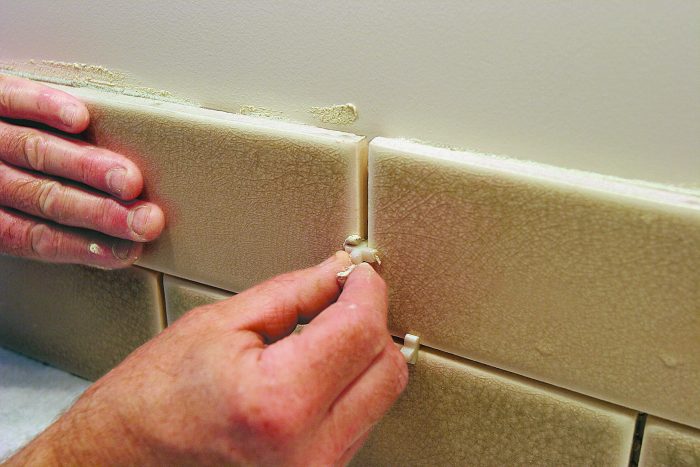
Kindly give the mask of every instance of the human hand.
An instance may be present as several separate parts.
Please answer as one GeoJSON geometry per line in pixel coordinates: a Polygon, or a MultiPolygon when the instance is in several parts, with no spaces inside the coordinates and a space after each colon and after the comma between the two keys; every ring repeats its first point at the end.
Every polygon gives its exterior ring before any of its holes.
{"type": "Polygon", "coordinates": [[[80,465],[331,465],[347,463],[364,441],[371,427],[382,417],[407,384],[407,365],[386,329],[387,303],[385,283],[368,264],[360,264],[348,278],[341,293],[335,275],[351,263],[346,252],[339,252],[319,266],[279,276],[227,300],[193,310],[128,357],[123,363],[94,384],[63,417],[8,463],[12,465],[58,464],[80,465]],[[298,322],[309,322],[300,334],[290,334],[298,322]]]}
{"type": "MultiPolygon", "coordinates": [[[[0,120],[0,253],[28,257],[51,262],[88,264],[105,268],[128,267],[142,251],[142,243],[155,239],[164,227],[163,211],[153,203],[133,200],[140,195],[143,185],[142,175],[137,166],[122,155],[50,133],[0,120]]],[[[76,134],[85,130],[90,122],[87,108],[75,98],[64,92],[21,78],[0,76],[0,117],[34,121],[68,133],[76,134]]]]}

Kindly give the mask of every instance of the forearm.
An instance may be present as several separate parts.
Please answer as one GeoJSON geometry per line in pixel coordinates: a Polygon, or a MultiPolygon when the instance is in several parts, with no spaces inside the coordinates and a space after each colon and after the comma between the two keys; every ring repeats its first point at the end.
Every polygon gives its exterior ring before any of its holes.
{"type": "Polygon", "coordinates": [[[35,466],[78,465],[142,465],[147,462],[143,455],[143,446],[138,446],[123,421],[118,418],[115,413],[94,400],[92,394],[86,394],[67,412],[37,437],[3,464],[8,467],[30,465],[35,466]]]}

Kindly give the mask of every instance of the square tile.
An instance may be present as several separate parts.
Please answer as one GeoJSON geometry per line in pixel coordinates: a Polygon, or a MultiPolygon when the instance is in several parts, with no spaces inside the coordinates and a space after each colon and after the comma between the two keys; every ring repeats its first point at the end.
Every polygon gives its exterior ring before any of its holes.
{"type": "Polygon", "coordinates": [[[428,346],[631,408],[700,427],[700,407],[697,403],[700,367],[700,194],[503,158],[430,147],[403,141],[375,138],[369,148],[369,243],[382,252],[382,273],[390,289],[390,328],[395,335],[416,334],[428,346]]]}
{"type": "Polygon", "coordinates": [[[48,264],[0,255],[0,345],[27,355],[88,379],[95,380],[122,361],[127,355],[161,331],[164,326],[164,311],[161,298],[159,274],[139,267],[115,271],[105,271],[81,266],[48,264]]]}
{"type": "Polygon", "coordinates": [[[684,426],[653,417],[648,417],[644,431],[643,441],[639,461],[639,467],[658,467],[667,466],[672,467],[695,467],[700,466],[700,431],[684,426]]]}
{"type": "Polygon", "coordinates": [[[91,115],[91,125],[87,132],[89,141],[130,157],[144,171],[145,199],[161,204],[166,214],[166,228],[160,239],[148,245],[138,264],[179,277],[236,292],[279,273],[312,265],[336,251],[349,234],[365,234],[366,172],[366,142],[362,136],[283,122],[77,88],[62,88],[87,102],[91,115]]]}
{"type": "Polygon", "coordinates": [[[214,303],[232,296],[233,294],[178,278],[166,275],[163,276],[163,283],[167,320],[169,326],[176,320],[192,309],[200,306],[214,303]]]}
{"type": "Polygon", "coordinates": [[[443,354],[421,348],[416,365],[411,365],[407,389],[385,418],[376,426],[365,445],[353,460],[353,466],[411,465],[418,466],[584,465],[627,466],[634,432],[636,412],[621,408],[443,354]]]}

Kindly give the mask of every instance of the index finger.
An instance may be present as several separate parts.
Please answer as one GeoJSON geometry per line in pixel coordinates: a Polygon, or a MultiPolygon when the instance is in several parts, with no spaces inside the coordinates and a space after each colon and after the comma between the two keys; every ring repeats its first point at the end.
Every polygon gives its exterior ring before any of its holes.
{"type": "Polygon", "coordinates": [[[379,275],[368,264],[364,263],[357,266],[349,277],[338,300],[322,312],[305,327],[301,334],[294,334],[266,348],[263,353],[263,358],[269,358],[300,381],[313,381],[306,398],[318,406],[327,407],[361,374],[368,368],[385,347],[389,334],[387,328],[387,298],[386,285],[379,275]]]}
{"type": "Polygon", "coordinates": [[[30,120],[46,124],[59,130],[70,133],[79,133],[85,130],[89,123],[89,113],[86,107],[76,98],[62,91],[22,78],[0,75],[0,117],[30,120]]]}

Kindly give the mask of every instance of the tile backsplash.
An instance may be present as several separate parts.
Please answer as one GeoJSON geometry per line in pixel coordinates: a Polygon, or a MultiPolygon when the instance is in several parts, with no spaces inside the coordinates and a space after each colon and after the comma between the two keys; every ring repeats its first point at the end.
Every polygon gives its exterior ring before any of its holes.
{"type": "Polygon", "coordinates": [[[407,389],[355,459],[355,465],[627,465],[632,458],[637,412],[650,413],[640,459],[642,465],[697,463],[697,432],[700,416],[700,193],[383,138],[369,141],[357,135],[84,89],[63,88],[87,102],[92,118],[86,137],[93,143],[127,155],[141,167],[146,183],[144,197],[163,206],[168,222],[162,237],[147,247],[138,267],[113,272],[0,257],[0,344],[90,379],[97,379],[137,347],[192,308],[222,300],[276,274],[314,264],[336,251],[349,234],[365,235],[383,259],[379,271],[390,287],[390,331],[399,338],[408,332],[421,336],[422,346],[407,389]]]}

